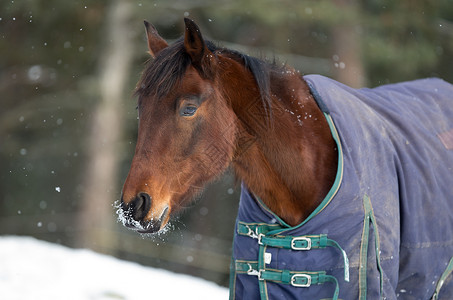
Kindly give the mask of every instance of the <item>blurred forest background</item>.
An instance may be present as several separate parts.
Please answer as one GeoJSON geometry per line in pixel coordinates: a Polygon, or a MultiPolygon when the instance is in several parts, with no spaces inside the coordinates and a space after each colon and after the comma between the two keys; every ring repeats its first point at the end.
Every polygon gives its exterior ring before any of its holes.
{"type": "Polygon", "coordinates": [[[163,37],[171,41],[183,34],[183,17],[193,18],[199,25],[205,37],[219,44],[261,57],[275,58],[294,66],[304,74],[315,73],[326,75],[355,87],[373,86],[435,75],[453,83],[453,2],[449,0],[355,0],[313,1],[291,0],[221,0],[217,1],[199,0],[154,1],[100,0],[3,0],[0,4],[0,235],[27,235],[73,247],[85,247],[144,264],[203,277],[223,285],[228,285],[228,270],[235,216],[238,203],[238,186],[230,173],[209,187],[199,201],[172,225],[173,230],[162,237],[148,238],[123,228],[116,220],[115,207],[133,155],[137,131],[136,99],[131,95],[148,56],[143,23],[144,18],[153,23],[163,37]]]}

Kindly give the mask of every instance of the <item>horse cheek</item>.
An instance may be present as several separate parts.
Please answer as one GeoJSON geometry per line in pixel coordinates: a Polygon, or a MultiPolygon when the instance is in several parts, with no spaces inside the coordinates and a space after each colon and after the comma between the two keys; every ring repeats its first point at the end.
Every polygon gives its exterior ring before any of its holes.
{"type": "Polygon", "coordinates": [[[223,112],[220,110],[221,117],[215,118],[210,127],[211,129],[209,136],[204,147],[205,163],[208,167],[209,174],[213,177],[219,177],[227,169],[233,158],[234,151],[236,146],[236,124],[232,118],[229,118],[229,114],[225,111],[223,112]]]}

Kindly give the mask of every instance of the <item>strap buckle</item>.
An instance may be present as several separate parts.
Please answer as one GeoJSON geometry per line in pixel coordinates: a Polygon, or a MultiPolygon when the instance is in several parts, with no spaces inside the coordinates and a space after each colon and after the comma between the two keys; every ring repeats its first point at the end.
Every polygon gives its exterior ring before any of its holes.
{"type": "Polygon", "coordinates": [[[310,238],[301,236],[303,237],[293,237],[293,239],[291,241],[291,249],[296,250],[310,250],[312,242],[310,238]],[[300,247],[296,246],[295,242],[297,241],[304,241],[308,244],[304,247],[300,247]]]}
{"type": "Polygon", "coordinates": [[[264,269],[260,269],[258,272],[258,280],[263,281],[264,279],[262,276],[262,275],[265,270],[264,269]]]}
{"type": "Polygon", "coordinates": [[[259,245],[263,245],[262,239],[265,235],[261,233],[259,235],[258,233],[257,240],[258,238],[258,243],[259,245]]]}
{"type": "Polygon", "coordinates": [[[264,269],[256,270],[252,268],[251,264],[248,263],[249,269],[247,272],[247,274],[253,276],[257,276],[258,278],[258,280],[262,281],[264,280],[262,276],[263,272],[265,271],[264,269]]]}
{"type": "Polygon", "coordinates": [[[248,230],[247,234],[246,235],[250,237],[255,239],[259,237],[258,236],[255,231],[253,231],[250,227],[246,225],[246,227],[248,230]]]}
{"type": "Polygon", "coordinates": [[[295,287],[310,287],[311,285],[311,276],[307,274],[294,274],[291,278],[291,285],[295,287]],[[296,283],[296,280],[299,278],[304,278],[306,281],[306,283],[296,283]]]}
{"type": "Polygon", "coordinates": [[[247,263],[247,264],[249,268],[246,273],[249,275],[254,276],[258,276],[258,277],[262,274],[257,270],[253,269],[251,264],[249,263],[247,263]]]}

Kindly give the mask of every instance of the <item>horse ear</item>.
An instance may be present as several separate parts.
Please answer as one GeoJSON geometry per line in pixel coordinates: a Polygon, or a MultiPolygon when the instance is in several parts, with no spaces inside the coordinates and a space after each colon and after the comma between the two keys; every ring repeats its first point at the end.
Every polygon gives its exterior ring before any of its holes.
{"type": "Polygon", "coordinates": [[[192,64],[197,65],[201,65],[202,60],[205,53],[205,51],[209,51],[207,49],[199,28],[194,21],[184,17],[185,26],[185,30],[184,45],[186,51],[192,59],[192,64]]]}
{"type": "Polygon", "coordinates": [[[144,23],[146,31],[148,44],[149,52],[150,54],[153,58],[157,56],[160,51],[167,47],[168,47],[168,43],[159,35],[155,27],[151,24],[145,20],[144,23]]]}

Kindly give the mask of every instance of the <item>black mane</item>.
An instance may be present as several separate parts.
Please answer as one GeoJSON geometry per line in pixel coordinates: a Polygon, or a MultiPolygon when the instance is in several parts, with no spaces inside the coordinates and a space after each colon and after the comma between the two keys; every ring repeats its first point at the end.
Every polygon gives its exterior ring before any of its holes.
{"type": "MultiPolygon", "coordinates": [[[[147,64],[135,91],[135,95],[141,97],[152,95],[160,99],[166,96],[180,81],[191,62],[191,58],[186,52],[184,48],[184,41],[181,37],[175,43],[161,51],[154,60],[150,60],[147,64]]],[[[269,118],[271,118],[270,76],[270,72],[277,69],[275,62],[271,64],[259,59],[234,50],[218,47],[209,41],[205,41],[207,47],[214,55],[218,50],[242,63],[252,73],[256,81],[262,100],[263,106],[269,118]]]]}

